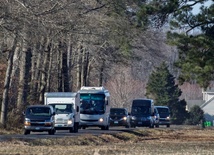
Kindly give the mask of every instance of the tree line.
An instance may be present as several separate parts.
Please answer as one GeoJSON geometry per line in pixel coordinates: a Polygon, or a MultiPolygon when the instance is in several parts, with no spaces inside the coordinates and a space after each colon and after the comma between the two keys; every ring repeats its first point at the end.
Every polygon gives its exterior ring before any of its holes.
{"type": "MultiPolygon", "coordinates": [[[[75,1],[63,0],[56,1],[42,0],[41,1],[33,0],[29,1],[19,0],[0,1],[0,6],[1,10],[0,15],[0,50],[7,58],[7,66],[3,90],[1,108],[1,123],[5,128],[7,121],[20,122],[20,117],[13,117],[19,115],[25,106],[29,104],[34,104],[43,103],[43,96],[45,91],[76,91],[82,86],[88,86],[93,85],[97,86],[106,85],[108,80],[112,75],[112,69],[115,65],[128,66],[134,61],[140,62],[142,60],[135,51],[142,48],[139,44],[140,39],[136,39],[142,36],[149,27],[156,28],[164,25],[170,17],[172,26],[184,25],[189,24],[189,28],[201,28],[201,34],[193,36],[174,33],[169,33],[170,43],[177,46],[179,51],[179,59],[177,66],[181,72],[180,81],[185,81],[196,80],[203,87],[207,87],[213,76],[213,60],[209,58],[213,53],[212,43],[213,37],[211,34],[213,28],[212,23],[213,6],[201,10],[202,14],[189,16],[192,6],[205,1],[196,1],[191,6],[183,1],[183,4],[176,0],[168,2],[146,1],[129,1],[125,0],[115,1],[106,0],[102,1],[97,0],[87,1],[75,1]],[[206,43],[201,44],[202,48],[195,47],[192,37],[200,41],[201,36],[206,43]],[[193,64],[198,68],[186,72],[188,64],[193,64]],[[195,55],[194,59],[190,58],[193,51],[201,54],[195,55]],[[209,18],[203,13],[205,11],[209,12],[209,18]],[[182,43],[182,36],[186,36],[186,40],[182,43]],[[200,63],[198,61],[202,54],[204,56],[200,63]],[[195,20],[188,24],[190,18],[195,20]],[[192,50],[192,47],[197,48],[198,51],[192,50]],[[206,17],[203,22],[200,17],[206,17]],[[186,20],[183,20],[182,16],[185,16],[186,20]],[[188,73],[192,76],[184,76],[188,73]],[[205,77],[201,75],[209,75],[205,77]],[[10,117],[15,119],[7,119],[10,117]],[[192,62],[190,60],[197,60],[192,62]]],[[[141,89],[140,95],[145,94],[145,90],[141,89]]],[[[130,77],[132,82],[140,80],[130,77]]],[[[150,50],[150,53],[159,52],[150,50]]],[[[145,87],[145,81],[141,84],[145,87]]],[[[127,105],[126,100],[123,105],[127,105]]],[[[132,73],[137,71],[133,69],[132,73]]]]}

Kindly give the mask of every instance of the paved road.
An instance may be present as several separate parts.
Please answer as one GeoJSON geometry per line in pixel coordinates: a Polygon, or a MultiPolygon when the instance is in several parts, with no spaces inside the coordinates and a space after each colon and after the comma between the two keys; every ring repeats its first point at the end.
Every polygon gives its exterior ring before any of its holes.
{"type": "Polygon", "coordinates": [[[6,140],[9,139],[38,139],[55,138],[72,137],[78,136],[86,134],[98,135],[103,134],[110,134],[114,133],[123,132],[125,130],[133,130],[133,128],[127,129],[128,128],[117,127],[113,127],[108,130],[102,130],[99,128],[95,128],[96,127],[92,128],[88,128],[83,130],[84,129],[79,129],[79,132],[77,133],[69,133],[69,131],[67,130],[57,130],[55,134],[56,135],[48,135],[48,132],[32,132],[28,135],[19,134],[9,135],[0,135],[0,141],[6,140]]]}
{"type": "MultiPolygon", "coordinates": [[[[92,128],[81,129],[80,128],[78,133],[69,133],[69,131],[65,130],[56,130],[58,131],[54,134],[56,135],[48,135],[48,133],[46,132],[31,132],[31,134],[27,135],[20,134],[10,135],[0,135],[0,141],[3,141],[9,139],[38,139],[55,138],[72,137],[78,136],[86,134],[96,135],[105,134],[109,134],[123,132],[127,130],[144,129],[148,129],[150,128],[143,127],[133,128],[115,127],[110,127],[110,129],[108,130],[101,130],[100,128],[92,127],[94,128],[90,127],[92,128]]],[[[160,128],[154,128],[157,129],[164,129],[169,130],[173,129],[178,130],[176,129],[180,130],[181,129],[194,127],[195,128],[197,126],[191,126],[175,125],[171,125],[171,127],[169,128],[164,127],[166,126],[160,126],[160,128]]]]}

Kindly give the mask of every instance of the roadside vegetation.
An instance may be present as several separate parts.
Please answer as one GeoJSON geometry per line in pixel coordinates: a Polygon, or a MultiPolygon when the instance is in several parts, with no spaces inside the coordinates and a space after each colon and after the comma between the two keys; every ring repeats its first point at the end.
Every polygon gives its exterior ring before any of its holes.
{"type": "Polygon", "coordinates": [[[51,154],[55,155],[60,154],[72,154],[89,155],[87,154],[96,155],[116,155],[120,154],[122,155],[126,154],[131,155],[139,155],[146,154],[151,155],[155,154],[160,155],[167,155],[165,154],[174,155],[190,155],[203,154],[210,155],[214,153],[213,146],[214,148],[214,129],[212,128],[201,129],[200,126],[188,126],[184,128],[171,129],[169,128],[149,129],[149,128],[130,130],[125,130],[124,132],[115,134],[105,134],[97,136],[93,135],[84,135],[76,137],[55,138],[47,139],[38,139],[34,140],[30,139],[9,139],[4,141],[0,141],[0,154],[38,154],[42,155],[51,154]]]}

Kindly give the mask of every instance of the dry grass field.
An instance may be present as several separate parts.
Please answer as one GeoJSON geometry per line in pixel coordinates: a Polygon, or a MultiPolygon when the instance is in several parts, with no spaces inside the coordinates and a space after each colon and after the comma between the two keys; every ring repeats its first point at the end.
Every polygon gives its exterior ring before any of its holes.
{"type": "Polygon", "coordinates": [[[12,155],[144,155],[210,155],[214,155],[214,128],[208,128],[202,129],[199,127],[190,127],[188,128],[177,129],[165,128],[154,129],[144,128],[138,129],[121,133],[114,134],[110,135],[109,134],[105,134],[98,136],[89,135],[85,135],[73,138],[69,137],[65,138],[49,139],[27,140],[8,139],[7,141],[0,141],[0,154],[5,155],[9,154],[12,155]]]}

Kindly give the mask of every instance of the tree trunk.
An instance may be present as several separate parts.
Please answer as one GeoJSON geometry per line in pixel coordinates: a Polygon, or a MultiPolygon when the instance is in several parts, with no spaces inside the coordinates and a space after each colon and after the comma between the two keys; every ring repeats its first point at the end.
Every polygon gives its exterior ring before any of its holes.
{"type": "Polygon", "coordinates": [[[35,66],[34,72],[32,72],[31,83],[32,83],[31,86],[31,92],[32,90],[31,94],[33,98],[31,99],[36,100],[38,98],[39,94],[39,90],[40,78],[41,62],[42,62],[44,58],[43,57],[42,51],[43,49],[44,51],[42,43],[43,44],[44,44],[44,36],[43,38],[42,36],[41,41],[42,44],[39,44],[38,42],[38,46],[39,46],[37,51],[34,51],[33,58],[35,61],[33,62],[35,66]]]}
{"type": "Polygon", "coordinates": [[[58,60],[57,58],[58,64],[58,92],[62,92],[62,86],[63,88],[62,83],[63,83],[62,80],[62,51],[60,50],[61,48],[61,44],[63,43],[59,42],[58,49],[58,56],[57,54],[58,60]]]}
{"type": "Polygon", "coordinates": [[[102,76],[105,74],[103,74],[105,66],[105,60],[103,60],[103,62],[100,68],[100,72],[99,81],[99,86],[102,86],[103,85],[103,81],[104,77],[102,76]]]}
{"type": "Polygon", "coordinates": [[[7,118],[8,106],[8,102],[9,96],[8,96],[10,84],[12,70],[13,68],[13,59],[14,53],[17,43],[17,36],[15,36],[12,49],[10,51],[9,49],[8,63],[5,79],[3,94],[2,100],[1,111],[1,125],[4,127],[6,127],[7,118]]]}
{"type": "Polygon", "coordinates": [[[67,61],[68,57],[67,56],[67,52],[63,51],[62,58],[62,70],[63,84],[64,92],[69,92],[70,91],[69,86],[68,71],[67,61]]]}
{"type": "Polygon", "coordinates": [[[72,78],[71,74],[72,76],[71,71],[72,66],[71,65],[72,53],[71,38],[69,37],[68,45],[67,52],[67,58],[68,56],[67,60],[68,74],[68,80],[69,90],[72,91],[72,78]]]}
{"type": "Polygon", "coordinates": [[[40,95],[39,100],[40,104],[44,104],[44,94],[46,90],[47,86],[48,71],[49,67],[50,53],[51,50],[50,45],[50,39],[47,35],[46,41],[45,39],[44,50],[44,56],[45,54],[44,62],[42,67],[41,76],[40,91],[40,95]]]}
{"type": "Polygon", "coordinates": [[[27,94],[28,80],[31,63],[31,49],[28,48],[28,40],[27,31],[24,27],[23,38],[23,40],[21,56],[20,67],[19,85],[18,91],[17,106],[17,111],[21,110],[26,104],[27,100],[27,94]]]}
{"type": "Polygon", "coordinates": [[[44,104],[44,94],[46,89],[47,83],[47,73],[46,69],[47,71],[48,61],[50,56],[50,52],[48,51],[47,53],[47,51],[43,54],[45,54],[44,62],[41,72],[41,78],[40,89],[40,93],[39,100],[40,104],[44,104]]]}
{"type": "Polygon", "coordinates": [[[82,61],[82,56],[83,48],[81,44],[82,43],[79,43],[77,57],[77,89],[81,89],[80,88],[82,85],[81,77],[82,71],[81,73],[82,69],[81,70],[82,67],[82,63],[81,65],[82,61]]]}
{"type": "Polygon", "coordinates": [[[50,92],[51,91],[50,86],[51,88],[50,84],[51,78],[51,74],[53,59],[53,51],[54,53],[52,45],[53,47],[53,44],[52,44],[48,47],[50,47],[49,52],[50,52],[50,56],[48,64],[47,79],[47,89],[46,87],[47,92],[50,92]]]}
{"type": "Polygon", "coordinates": [[[18,111],[22,110],[25,105],[27,105],[27,98],[28,86],[30,73],[31,63],[31,59],[32,55],[31,53],[31,49],[26,49],[26,47],[25,46],[22,52],[22,55],[20,71],[19,86],[18,92],[17,107],[18,111]],[[26,50],[28,51],[25,51],[26,50]]]}

